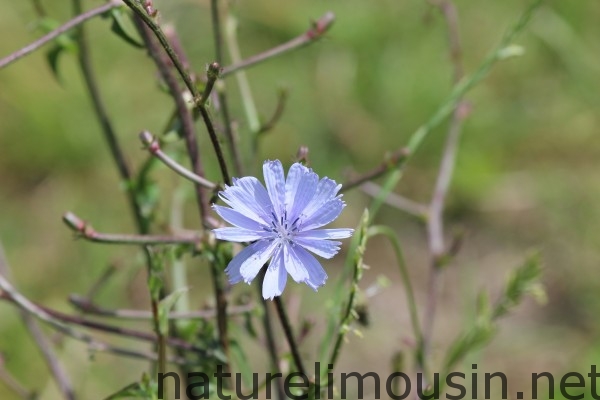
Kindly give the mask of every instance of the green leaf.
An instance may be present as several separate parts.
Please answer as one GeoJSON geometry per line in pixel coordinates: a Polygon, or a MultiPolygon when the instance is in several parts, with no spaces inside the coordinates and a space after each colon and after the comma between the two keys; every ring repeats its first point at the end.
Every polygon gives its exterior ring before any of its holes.
{"type": "Polygon", "coordinates": [[[148,375],[144,373],[140,382],[135,382],[131,384],[126,386],[115,393],[105,398],[104,400],[109,400],[127,398],[139,398],[149,400],[157,400],[158,396],[157,394],[158,390],[156,382],[150,379],[148,375]]]}
{"type": "Polygon", "coordinates": [[[541,301],[545,301],[545,293],[539,281],[541,274],[541,268],[539,254],[533,254],[525,260],[523,264],[512,272],[508,279],[505,291],[494,309],[493,317],[497,318],[505,315],[508,311],[521,302],[522,298],[527,294],[531,294],[541,301]]]}
{"type": "MultiPolygon", "coordinates": [[[[62,82],[59,71],[59,61],[60,57],[64,52],[73,53],[77,52],[78,46],[77,41],[76,41],[72,32],[65,32],[53,40],[54,45],[46,53],[46,59],[57,81],[62,82]]],[[[61,24],[57,21],[50,18],[43,18],[37,23],[41,30],[47,33],[57,28],[61,24]]]]}
{"type": "Polygon", "coordinates": [[[496,332],[495,326],[489,321],[480,321],[473,326],[455,340],[448,351],[445,363],[445,370],[449,371],[470,352],[482,346],[491,340],[496,332]]]}
{"type": "Polygon", "coordinates": [[[235,364],[241,374],[243,384],[247,387],[252,387],[252,383],[253,369],[249,362],[243,349],[238,342],[234,340],[230,342],[230,352],[233,363],[235,364]]]}
{"type": "Polygon", "coordinates": [[[46,58],[49,65],[55,78],[62,84],[62,80],[60,76],[58,67],[58,63],[60,56],[66,50],[62,46],[56,45],[46,52],[46,58]]]}
{"type": "Polygon", "coordinates": [[[120,8],[115,8],[110,11],[110,18],[112,19],[111,30],[114,33],[126,42],[138,48],[145,48],[131,19],[131,14],[124,12],[120,8]]]}

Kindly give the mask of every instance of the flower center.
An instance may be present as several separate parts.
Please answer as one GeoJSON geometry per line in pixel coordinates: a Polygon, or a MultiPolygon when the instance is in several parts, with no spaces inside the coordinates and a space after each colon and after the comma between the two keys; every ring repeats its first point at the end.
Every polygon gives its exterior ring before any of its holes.
{"type": "Polygon", "coordinates": [[[274,212],[271,213],[272,218],[270,227],[266,228],[267,230],[276,234],[278,239],[282,242],[292,242],[296,233],[300,230],[299,225],[300,217],[296,218],[292,223],[287,218],[287,213],[285,210],[279,220],[274,212]]]}

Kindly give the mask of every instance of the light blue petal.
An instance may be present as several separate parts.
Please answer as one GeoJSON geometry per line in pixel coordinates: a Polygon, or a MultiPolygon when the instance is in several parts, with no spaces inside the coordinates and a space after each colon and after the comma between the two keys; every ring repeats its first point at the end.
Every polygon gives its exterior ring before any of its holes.
{"type": "Polygon", "coordinates": [[[284,264],[287,271],[292,277],[295,281],[299,283],[303,283],[307,281],[309,277],[308,272],[297,255],[294,250],[297,245],[292,245],[286,244],[283,246],[284,264]]]}
{"type": "Polygon", "coordinates": [[[262,224],[233,209],[217,205],[213,205],[213,208],[217,213],[222,218],[227,222],[237,227],[255,231],[264,231],[265,225],[262,224]]]}
{"type": "Polygon", "coordinates": [[[308,239],[314,239],[318,240],[323,239],[343,239],[352,236],[354,229],[335,229],[318,229],[310,230],[299,232],[296,235],[297,238],[308,239]]]}
{"type": "Polygon", "coordinates": [[[340,248],[341,242],[324,240],[314,239],[307,239],[296,237],[294,242],[317,255],[327,259],[331,258],[338,253],[340,248]]]}
{"type": "Polygon", "coordinates": [[[236,180],[235,186],[230,186],[219,193],[219,197],[232,208],[250,218],[258,222],[269,225],[271,220],[272,205],[265,189],[257,179],[252,177],[244,177],[236,180]]]}
{"type": "Polygon", "coordinates": [[[335,198],[320,206],[320,208],[307,217],[302,220],[301,229],[303,231],[314,229],[325,225],[333,221],[338,217],[345,206],[344,202],[338,198],[335,198]]]}
{"type": "Polygon", "coordinates": [[[243,262],[240,266],[240,273],[246,283],[250,283],[256,276],[265,263],[273,256],[276,251],[279,244],[274,240],[261,240],[249,246],[254,249],[254,253],[243,262]]]}
{"type": "Polygon", "coordinates": [[[228,275],[230,284],[234,284],[244,280],[240,272],[240,266],[251,256],[256,252],[256,248],[251,245],[241,250],[230,262],[224,272],[228,275]]]}
{"type": "Polygon", "coordinates": [[[306,284],[315,290],[324,284],[327,278],[327,274],[319,262],[309,253],[300,246],[293,246],[293,252],[300,262],[308,272],[308,278],[305,282],[306,284]]]}
{"type": "Polygon", "coordinates": [[[278,159],[273,161],[265,161],[263,165],[263,171],[265,182],[270,199],[273,205],[275,214],[278,220],[280,220],[283,214],[285,203],[285,184],[284,171],[281,163],[278,159]]]}
{"type": "Polygon", "coordinates": [[[272,233],[264,231],[257,231],[251,230],[235,227],[225,227],[223,228],[218,228],[213,230],[214,235],[218,239],[225,240],[235,242],[250,242],[255,241],[261,239],[267,238],[273,235],[272,233]]]}
{"type": "Polygon", "coordinates": [[[287,221],[293,223],[306,207],[313,198],[317,188],[318,180],[318,175],[308,168],[299,163],[294,163],[291,167],[288,173],[285,185],[285,201],[287,213],[287,221]]]}
{"type": "Polygon", "coordinates": [[[273,206],[268,193],[265,188],[259,180],[253,177],[245,177],[237,180],[236,185],[244,190],[251,195],[255,202],[257,207],[256,209],[266,213],[269,217],[273,206]]]}
{"type": "Polygon", "coordinates": [[[321,179],[318,183],[316,191],[312,199],[302,212],[303,218],[307,218],[312,216],[316,212],[326,203],[334,199],[337,193],[341,187],[341,185],[336,184],[336,182],[326,177],[321,179]]]}
{"type": "Polygon", "coordinates": [[[284,265],[283,256],[283,251],[280,247],[274,256],[265,274],[262,290],[263,298],[273,300],[274,297],[281,295],[286,285],[287,279],[287,271],[284,265]]]}

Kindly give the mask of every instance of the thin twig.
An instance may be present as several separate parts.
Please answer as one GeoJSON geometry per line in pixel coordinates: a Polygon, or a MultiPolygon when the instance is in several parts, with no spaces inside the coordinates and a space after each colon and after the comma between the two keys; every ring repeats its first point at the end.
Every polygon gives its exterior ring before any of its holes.
{"type": "Polygon", "coordinates": [[[244,69],[269,59],[299,48],[303,47],[314,42],[322,37],[331,27],[335,19],[335,15],[331,12],[328,12],[321,17],[317,21],[313,22],[311,27],[303,34],[287,42],[261,53],[248,58],[240,62],[224,68],[222,72],[221,77],[223,78],[238,70],[244,69]]]}
{"type": "Polygon", "coordinates": [[[68,227],[76,232],[80,237],[93,242],[109,244],[142,245],[169,244],[188,244],[193,245],[198,244],[200,240],[199,236],[184,237],[178,236],[143,235],[121,234],[100,233],[95,231],[93,227],[71,212],[68,212],[63,215],[63,220],[68,227]]]}
{"type": "Polygon", "coordinates": [[[150,153],[160,160],[167,166],[178,174],[195,183],[209,189],[215,189],[217,185],[203,177],[194,173],[178,163],[161,150],[160,144],[157,138],[147,131],[142,131],[139,136],[141,141],[147,148],[150,153]]]}
{"type": "MultiPolygon", "coordinates": [[[[60,362],[52,347],[50,342],[43,333],[34,318],[24,310],[20,310],[22,320],[38,347],[51,373],[54,378],[63,397],[68,400],[73,400],[76,398],[72,383],[66,371],[60,362]]],[[[10,277],[10,268],[5,256],[2,244],[0,242],[0,274],[8,278],[10,277]]]]}
{"type": "MultiPolygon", "coordinates": [[[[429,355],[438,300],[439,284],[441,273],[440,268],[446,255],[443,222],[443,212],[446,198],[453,175],[463,121],[468,113],[468,108],[461,95],[453,112],[433,193],[429,208],[427,223],[428,246],[431,258],[431,263],[426,307],[424,312],[423,325],[422,359],[426,362],[429,355]]],[[[446,23],[450,56],[453,69],[453,84],[458,84],[465,74],[462,60],[462,47],[460,37],[459,21],[455,4],[450,0],[436,0],[433,4],[440,9],[446,23]]],[[[425,370],[425,364],[421,367],[425,370]]]]}
{"type": "MultiPolygon", "coordinates": [[[[82,312],[91,315],[114,318],[120,319],[137,320],[147,320],[152,318],[152,311],[125,309],[108,309],[97,305],[88,298],[73,294],[69,296],[69,302],[82,312]]],[[[211,309],[209,310],[198,310],[186,312],[171,312],[167,315],[169,319],[211,319],[217,316],[216,310],[211,309]]],[[[250,312],[255,309],[255,305],[251,303],[238,306],[233,306],[228,308],[228,315],[237,315],[250,312]]]]}
{"type": "Polygon", "coordinates": [[[344,192],[359,186],[366,182],[373,180],[386,174],[392,170],[401,167],[411,154],[406,148],[402,148],[387,156],[386,158],[382,163],[371,170],[363,174],[353,178],[343,183],[340,192],[344,192]]]}
{"type": "Polygon", "coordinates": [[[261,125],[257,132],[258,136],[266,133],[274,128],[281,118],[285,109],[288,97],[288,91],[285,89],[281,89],[279,92],[277,104],[274,112],[271,117],[268,121],[261,125]]]}
{"type": "MultiPolygon", "coordinates": [[[[243,167],[242,158],[237,138],[234,132],[228,103],[227,94],[225,88],[225,82],[222,81],[216,93],[220,107],[220,111],[222,118],[224,129],[234,166],[234,171],[237,176],[243,176],[243,167]]],[[[220,12],[219,11],[219,0],[211,0],[211,20],[213,29],[213,33],[215,52],[215,58],[218,65],[223,65],[224,60],[223,41],[223,35],[220,12]]]]}
{"type": "MultiPolygon", "coordinates": [[[[25,297],[12,286],[4,276],[0,274],[0,298],[10,301],[23,310],[40,320],[44,321],[58,331],[77,340],[87,343],[92,350],[113,353],[119,355],[143,359],[156,360],[157,358],[156,354],[136,351],[125,348],[116,347],[96,339],[92,336],[71,327],[57,317],[64,316],[64,315],[53,310],[51,314],[48,309],[45,309],[33,303],[25,297]]],[[[176,347],[181,347],[191,351],[204,351],[186,342],[177,340],[171,344],[176,347]]],[[[151,341],[155,341],[157,337],[140,332],[135,337],[139,339],[145,339],[151,341]]],[[[175,360],[171,359],[170,362],[181,363],[181,360],[175,360]]],[[[74,322],[70,315],[67,322],[74,322]]]]}
{"type": "Polygon", "coordinates": [[[15,377],[11,375],[9,371],[5,368],[4,361],[0,353],[0,380],[4,382],[6,386],[21,398],[27,400],[36,398],[36,393],[33,391],[31,391],[22,385],[15,377]]]}
{"type": "MultiPolygon", "coordinates": [[[[252,91],[245,70],[241,69],[235,72],[235,76],[239,90],[240,99],[243,107],[246,118],[247,126],[255,142],[256,140],[256,133],[260,128],[260,120],[252,91]]],[[[230,57],[232,63],[237,63],[242,61],[241,51],[238,40],[238,19],[232,14],[227,15],[225,34],[226,32],[227,47],[230,57]]],[[[256,146],[252,146],[253,157],[256,153],[256,146]]]]}
{"type": "MultiPolygon", "coordinates": [[[[205,105],[200,102],[202,96],[192,79],[190,75],[180,60],[177,54],[169,42],[163,31],[152,16],[147,13],[143,6],[134,0],[123,0],[124,3],[133,10],[136,14],[154,34],[158,40],[182,78],[186,86],[192,95],[194,100],[194,105],[201,115],[206,127],[218,161],[224,183],[230,185],[230,177],[225,159],[213,124],[205,105]]],[[[165,73],[160,69],[161,73],[165,73]]]]}
{"type": "Polygon", "coordinates": [[[1,69],[36,50],[49,42],[73,28],[92,18],[105,13],[110,10],[123,5],[120,0],[112,0],[100,6],[80,14],[75,17],[61,26],[50,32],[39,39],[0,60],[0,69],[1,69]]]}
{"type": "Polygon", "coordinates": [[[455,110],[457,105],[465,95],[488,75],[495,63],[507,57],[505,49],[525,27],[531,18],[535,9],[545,0],[535,0],[524,12],[514,25],[507,30],[497,46],[492,50],[475,71],[456,84],[447,98],[430,118],[411,135],[406,146],[397,150],[391,158],[392,162],[386,161],[365,174],[346,182],[341,189],[341,193],[372,179],[382,176],[396,168],[402,168],[420,147],[429,134],[455,110]]]}
{"type": "MultiPolygon", "coordinates": [[[[388,205],[394,207],[418,218],[425,220],[428,214],[428,207],[422,204],[395,193],[389,193],[383,201],[388,205]]],[[[372,197],[376,197],[382,189],[381,186],[369,181],[367,181],[360,186],[362,191],[372,197]]]]}
{"type": "Polygon", "coordinates": [[[296,365],[297,371],[307,377],[299,351],[299,348],[295,340],[293,332],[291,325],[280,296],[276,296],[273,301],[274,301],[278,316],[282,325],[294,362],[296,365]]]}
{"type": "Polygon", "coordinates": [[[102,288],[106,285],[109,280],[117,270],[117,266],[113,264],[109,264],[97,280],[93,284],[87,292],[87,299],[94,299],[102,288]]]}

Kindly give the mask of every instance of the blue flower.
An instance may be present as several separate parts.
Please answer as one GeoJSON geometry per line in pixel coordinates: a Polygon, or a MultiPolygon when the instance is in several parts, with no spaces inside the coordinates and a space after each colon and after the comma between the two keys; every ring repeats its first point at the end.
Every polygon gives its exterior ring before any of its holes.
{"type": "Polygon", "coordinates": [[[219,197],[232,208],[213,205],[214,210],[226,221],[235,226],[213,229],[215,236],[219,239],[235,242],[253,242],[232,259],[225,271],[228,275],[230,283],[246,282],[250,284],[265,264],[270,260],[265,275],[262,291],[263,297],[271,299],[282,294],[286,284],[288,273],[297,283],[305,283],[315,290],[326,282],[327,274],[319,262],[310,252],[327,259],[331,258],[339,251],[341,242],[329,240],[347,238],[353,234],[353,229],[317,229],[335,220],[346,205],[337,194],[342,186],[327,177],[321,179],[310,169],[298,163],[292,164],[286,180],[281,162],[277,160],[264,162],[263,169],[266,188],[255,177],[245,177],[233,180],[233,185],[219,193],[219,197]]]}

